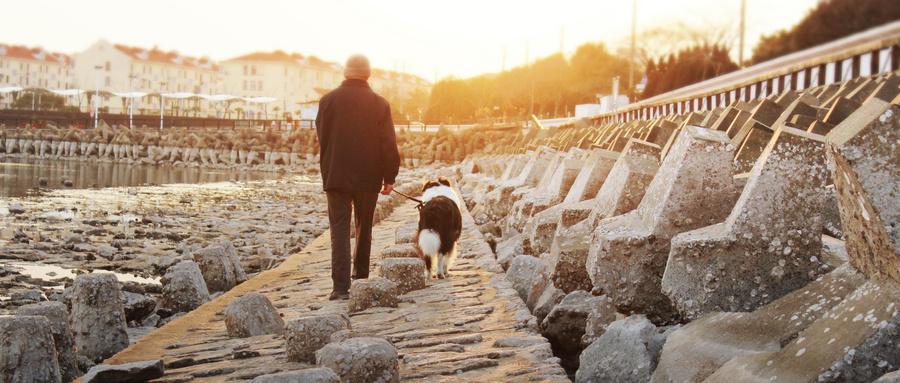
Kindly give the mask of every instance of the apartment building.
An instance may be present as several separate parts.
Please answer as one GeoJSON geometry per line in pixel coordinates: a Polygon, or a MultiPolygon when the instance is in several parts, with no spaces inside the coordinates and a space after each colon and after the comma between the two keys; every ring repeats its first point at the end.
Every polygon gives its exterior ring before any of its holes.
{"type": "MultiPolygon", "coordinates": [[[[178,93],[215,94],[221,92],[221,78],[218,65],[208,58],[198,58],[182,55],[175,51],[162,51],[157,48],[147,49],[111,43],[105,40],[100,40],[84,51],[74,55],[74,88],[79,88],[91,92],[101,91],[101,108],[105,106],[112,112],[124,112],[127,108],[121,97],[111,96],[111,92],[144,92],[153,95],[148,97],[136,98],[134,102],[135,113],[150,113],[154,110],[159,110],[159,93],[178,93]]],[[[170,98],[165,100],[168,113],[190,116],[215,116],[222,113],[222,107],[219,103],[195,99],[182,99],[170,98]]]]}
{"type": "MultiPolygon", "coordinates": [[[[313,56],[309,56],[277,50],[273,52],[256,52],[222,61],[220,65],[224,80],[224,92],[243,97],[272,97],[278,100],[267,104],[250,104],[242,106],[247,117],[265,113],[264,108],[268,108],[270,118],[272,118],[274,107],[278,106],[278,115],[288,111],[294,117],[310,118],[314,117],[318,101],[324,93],[339,86],[343,79],[343,67],[339,63],[325,61],[313,56]]],[[[415,89],[422,88],[430,92],[431,84],[427,81],[412,75],[378,69],[374,69],[369,81],[373,89],[393,102],[398,102],[410,96],[415,89]]]]}
{"type": "MultiPolygon", "coordinates": [[[[38,46],[34,48],[0,43],[0,88],[10,87],[56,89],[67,89],[71,87],[70,68],[72,61],[70,56],[64,54],[48,52],[38,46]]],[[[3,98],[0,103],[4,107],[8,107],[12,103],[12,98],[3,98]]]]}

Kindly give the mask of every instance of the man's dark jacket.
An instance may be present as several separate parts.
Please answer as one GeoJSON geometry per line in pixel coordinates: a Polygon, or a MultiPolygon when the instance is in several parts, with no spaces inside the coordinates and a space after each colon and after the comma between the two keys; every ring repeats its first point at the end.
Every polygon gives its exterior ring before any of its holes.
{"type": "Polygon", "coordinates": [[[337,88],[327,93],[321,98],[316,123],[317,134],[321,149],[320,164],[324,190],[380,191],[382,183],[393,184],[398,173],[400,161],[389,103],[370,88],[367,82],[361,79],[347,79],[337,88]]]}

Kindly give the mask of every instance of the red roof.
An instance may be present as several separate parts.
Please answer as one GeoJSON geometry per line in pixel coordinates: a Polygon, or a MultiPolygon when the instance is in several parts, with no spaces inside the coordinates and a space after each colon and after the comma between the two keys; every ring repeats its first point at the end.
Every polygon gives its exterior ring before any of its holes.
{"type": "Polygon", "coordinates": [[[36,61],[67,65],[71,62],[70,56],[64,54],[48,52],[39,47],[34,48],[30,48],[23,46],[11,45],[0,43],[0,56],[36,61]]]}
{"type": "Polygon", "coordinates": [[[328,69],[340,72],[343,68],[337,63],[324,61],[314,56],[305,57],[298,53],[293,53],[289,54],[280,50],[270,52],[256,52],[229,59],[225,61],[275,62],[279,62],[295,64],[323,69],[328,69]]]}
{"type": "Polygon", "coordinates": [[[141,61],[183,66],[210,71],[218,71],[218,65],[208,58],[196,58],[188,56],[183,56],[175,51],[164,52],[155,47],[149,51],[143,48],[125,46],[117,43],[114,47],[134,60],[141,61]]]}

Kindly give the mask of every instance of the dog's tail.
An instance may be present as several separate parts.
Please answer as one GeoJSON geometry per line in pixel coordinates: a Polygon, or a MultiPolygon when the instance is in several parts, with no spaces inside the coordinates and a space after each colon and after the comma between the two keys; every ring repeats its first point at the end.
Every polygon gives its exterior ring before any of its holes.
{"type": "Polygon", "coordinates": [[[432,257],[437,255],[440,250],[441,244],[441,239],[438,233],[430,229],[424,229],[419,232],[417,240],[417,244],[423,255],[423,259],[426,266],[426,270],[431,271],[432,269],[432,257]]]}

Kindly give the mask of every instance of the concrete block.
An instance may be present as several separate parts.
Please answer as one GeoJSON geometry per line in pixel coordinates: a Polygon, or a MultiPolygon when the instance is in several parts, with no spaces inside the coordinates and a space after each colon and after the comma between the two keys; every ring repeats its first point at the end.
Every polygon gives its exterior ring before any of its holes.
{"type": "Polygon", "coordinates": [[[348,304],[349,312],[356,312],[365,310],[374,307],[397,307],[399,303],[397,284],[385,278],[358,279],[352,284],[349,293],[350,296],[348,304]]]}
{"type": "Polygon", "coordinates": [[[289,320],[285,326],[284,332],[285,336],[285,346],[288,361],[308,363],[316,363],[316,352],[330,342],[332,334],[341,330],[351,329],[351,324],[349,318],[346,314],[327,314],[316,316],[305,317],[289,320]]]}
{"type": "Polygon", "coordinates": [[[123,304],[120,298],[118,280],[114,274],[103,273],[79,274],[73,283],[71,310],[69,321],[74,336],[78,354],[86,357],[95,362],[99,362],[108,358],[122,350],[129,345],[123,304]]]}
{"type": "Polygon", "coordinates": [[[395,383],[400,381],[399,360],[397,351],[389,342],[380,338],[359,337],[349,339],[339,343],[328,344],[316,353],[316,360],[317,364],[332,370],[339,376],[342,382],[351,383],[395,383]]]}
{"type": "Polygon", "coordinates": [[[822,244],[821,240],[822,222],[820,211],[824,201],[825,164],[823,154],[825,138],[785,126],[773,137],[751,175],[736,205],[725,222],[680,234],[673,238],[665,272],[662,279],[662,288],[685,318],[692,319],[710,311],[751,311],[805,285],[831,269],[821,261],[822,244]]]}
{"type": "Polygon", "coordinates": [[[900,320],[896,306],[900,296],[900,286],[891,279],[869,280],[779,350],[735,357],[726,363],[704,382],[761,382],[777,380],[791,382],[861,382],[872,381],[900,366],[900,343],[896,342],[900,334],[900,320]]]}
{"type": "Polygon", "coordinates": [[[225,325],[229,337],[243,338],[269,334],[284,334],[284,322],[278,312],[267,297],[260,293],[250,293],[237,298],[227,305],[225,311],[225,325]]]}
{"type": "Polygon", "coordinates": [[[210,295],[201,271],[197,263],[190,261],[183,261],[173,266],[168,268],[165,275],[161,278],[161,282],[163,289],[160,299],[159,306],[167,309],[173,312],[190,312],[208,301],[210,295]]]}
{"type": "Polygon", "coordinates": [[[844,121],[848,117],[859,108],[861,107],[861,103],[843,97],[839,97],[829,111],[824,120],[826,122],[833,125],[837,125],[844,121]]]}
{"type": "Polygon", "coordinates": [[[851,263],[870,278],[886,277],[900,282],[900,206],[896,201],[900,187],[900,107],[877,99],[872,99],[840,124],[827,136],[828,160],[838,199],[843,231],[851,263]]]}
{"type": "Polygon", "coordinates": [[[212,292],[223,291],[227,291],[247,279],[237,256],[236,250],[231,242],[218,242],[197,251],[193,252],[194,261],[198,264],[202,273],[208,289],[212,292]]]}
{"type": "Polygon", "coordinates": [[[426,273],[424,260],[417,258],[408,258],[385,258],[382,263],[381,268],[381,276],[397,284],[398,294],[404,294],[411,291],[422,289],[426,287],[426,273]]]}
{"type": "Polygon", "coordinates": [[[752,312],[720,312],[707,314],[683,326],[668,337],[652,380],[655,383],[698,382],[703,381],[725,363],[738,356],[776,351],[841,302],[865,282],[864,276],[847,263],[811,283],[752,312]]]}
{"type": "Polygon", "coordinates": [[[0,381],[14,383],[45,382],[61,382],[61,377],[57,362],[56,351],[52,334],[50,321],[45,316],[2,316],[0,320],[0,333],[4,339],[0,344],[0,374],[0,381]]]}
{"type": "Polygon", "coordinates": [[[619,155],[619,153],[609,151],[601,149],[594,149],[589,152],[589,156],[582,167],[565,196],[564,203],[573,203],[594,198],[603,184],[619,155]]]}
{"type": "Polygon", "coordinates": [[[666,266],[671,238],[679,233],[721,222],[728,216],[734,203],[732,164],[735,147],[723,132],[687,126],[680,134],[650,185],[639,206],[632,212],[600,221],[593,232],[586,264],[588,274],[595,288],[599,288],[613,300],[619,312],[628,315],[637,313],[646,315],[654,323],[671,323],[678,320],[677,312],[668,297],[661,291],[661,278],[666,266]]]}
{"type": "Polygon", "coordinates": [[[564,368],[567,362],[576,365],[568,367],[577,367],[577,358],[583,349],[581,341],[585,332],[587,316],[593,311],[603,309],[598,306],[610,305],[607,297],[596,297],[585,291],[574,291],[566,296],[541,322],[542,333],[550,342],[554,350],[554,354],[563,360],[564,368]]]}
{"type": "Polygon", "coordinates": [[[82,383],[107,383],[130,382],[143,382],[152,380],[163,376],[165,371],[163,359],[157,359],[155,360],[136,362],[117,365],[98,365],[93,367],[86,373],[82,379],[82,383]]]}
{"type": "Polygon", "coordinates": [[[341,383],[340,378],[332,369],[325,367],[296,371],[292,371],[274,374],[262,375],[253,379],[252,383],[293,383],[297,382],[312,383],[341,383]]]}
{"type": "Polygon", "coordinates": [[[555,286],[568,293],[577,290],[591,290],[593,285],[587,273],[585,263],[590,245],[590,236],[596,224],[602,219],[627,213],[638,206],[659,167],[659,146],[638,140],[632,140],[615,164],[603,186],[598,193],[595,204],[586,220],[570,226],[558,225],[550,247],[551,277],[555,286]]]}
{"type": "Polygon", "coordinates": [[[76,362],[75,353],[75,345],[73,336],[68,323],[68,314],[65,304],[58,302],[40,302],[19,307],[15,313],[20,316],[42,316],[47,318],[50,322],[50,326],[56,350],[58,365],[62,382],[66,383],[72,381],[81,375],[76,362]]]}
{"type": "Polygon", "coordinates": [[[506,273],[506,277],[511,283],[519,296],[523,301],[527,300],[529,290],[531,286],[532,277],[538,262],[538,258],[530,255],[519,255],[513,259],[506,273]]]}

